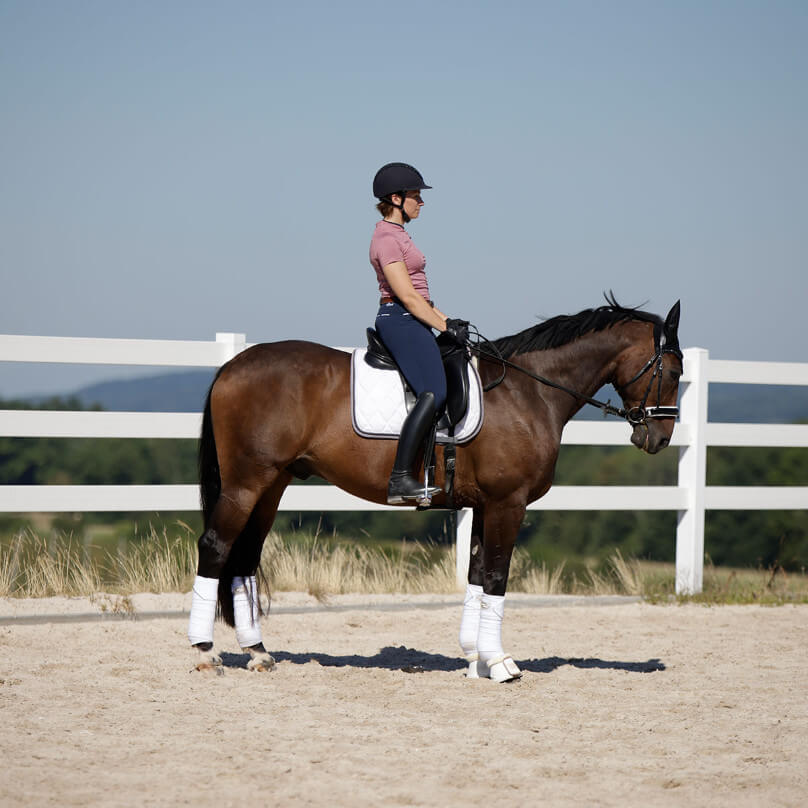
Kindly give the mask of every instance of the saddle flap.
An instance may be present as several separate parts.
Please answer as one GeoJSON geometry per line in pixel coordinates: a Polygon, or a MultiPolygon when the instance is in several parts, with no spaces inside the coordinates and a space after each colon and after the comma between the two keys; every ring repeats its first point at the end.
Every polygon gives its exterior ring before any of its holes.
{"type": "Polygon", "coordinates": [[[460,422],[466,413],[469,403],[469,375],[468,371],[469,357],[467,351],[443,335],[439,335],[437,339],[441,352],[447,384],[447,397],[445,409],[446,418],[450,426],[455,426],[460,422]]]}

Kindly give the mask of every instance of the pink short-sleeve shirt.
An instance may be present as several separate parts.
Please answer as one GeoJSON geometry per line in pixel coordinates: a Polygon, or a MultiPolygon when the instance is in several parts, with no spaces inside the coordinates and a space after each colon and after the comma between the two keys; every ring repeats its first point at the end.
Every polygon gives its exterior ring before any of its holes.
{"type": "Polygon", "coordinates": [[[419,250],[403,227],[394,223],[381,220],[377,224],[371,240],[369,253],[370,261],[376,272],[380,294],[384,296],[394,297],[394,293],[384,276],[383,266],[403,260],[415,290],[427,300],[430,300],[428,284],[425,273],[426,260],[424,254],[419,250]]]}

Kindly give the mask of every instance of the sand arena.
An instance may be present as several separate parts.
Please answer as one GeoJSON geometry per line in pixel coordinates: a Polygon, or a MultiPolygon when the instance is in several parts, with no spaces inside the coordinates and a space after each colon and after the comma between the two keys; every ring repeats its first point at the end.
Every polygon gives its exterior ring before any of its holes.
{"type": "Polygon", "coordinates": [[[224,675],[192,673],[194,660],[185,637],[189,595],[173,595],[0,601],[0,713],[2,717],[0,806],[148,806],[153,805],[238,806],[262,803],[320,806],[489,806],[493,804],[598,805],[803,806],[808,779],[808,607],[660,606],[614,600],[507,596],[504,642],[526,674],[518,684],[465,681],[457,642],[460,596],[338,596],[326,608],[305,594],[280,593],[263,625],[265,642],[279,663],[273,673],[250,673],[231,629],[216,623],[216,647],[225,660],[224,675]]]}

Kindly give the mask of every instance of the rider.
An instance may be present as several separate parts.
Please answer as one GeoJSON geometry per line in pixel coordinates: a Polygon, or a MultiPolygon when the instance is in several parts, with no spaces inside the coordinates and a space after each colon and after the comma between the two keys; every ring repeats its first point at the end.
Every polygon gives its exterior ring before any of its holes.
{"type": "MultiPolygon", "coordinates": [[[[418,453],[437,417],[442,413],[446,398],[446,380],[439,349],[431,329],[445,333],[458,344],[465,345],[468,321],[449,318],[431,303],[425,271],[426,259],[405,230],[404,225],[417,218],[424,203],[420,191],[430,188],[416,169],[407,163],[388,163],[378,170],[373,181],[373,195],[379,199],[377,208],[383,218],[377,224],[370,243],[370,261],[376,272],[381,298],[375,326],[382,340],[392,355],[417,398],[402,427],[396,456],[388,487],[387,501],[392,505],[422,498],[425,486],[415,478],[415,465],[418,453]]],[[[428,493],[430,497],[441,489],[430,486],[428,493]]]]}

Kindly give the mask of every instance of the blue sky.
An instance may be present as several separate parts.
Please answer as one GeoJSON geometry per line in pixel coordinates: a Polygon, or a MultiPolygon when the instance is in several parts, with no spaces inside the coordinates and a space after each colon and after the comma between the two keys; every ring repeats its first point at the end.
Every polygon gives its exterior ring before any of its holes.
{"type": "MultiPolygon", "coordinates": [[[[410,232],[427,257],[431,292],[443,312],[471,320],[491,338],[513,333],[547,317],[601,304],[603,290],[613,289],[620,301],[661,313],[682,299],[681,344],[706,347],[714,358],[808,361],[804,331],[808,245],[808,4],[802,1],[466,2],[228,3],[0,0],[0,333],[212,340],[216,331],[244,331],[251,342],[300,337],[337,345],[357,345],[375,316],[377,292],[366,252],[376,216],[370,191],[372,176],[382,163],[400,159],[417,165],[434,189],[410,232]]],[[[88,381],[152,370],[13,365],[0,363],[0,396],[74,389],[88,381]]]]}

